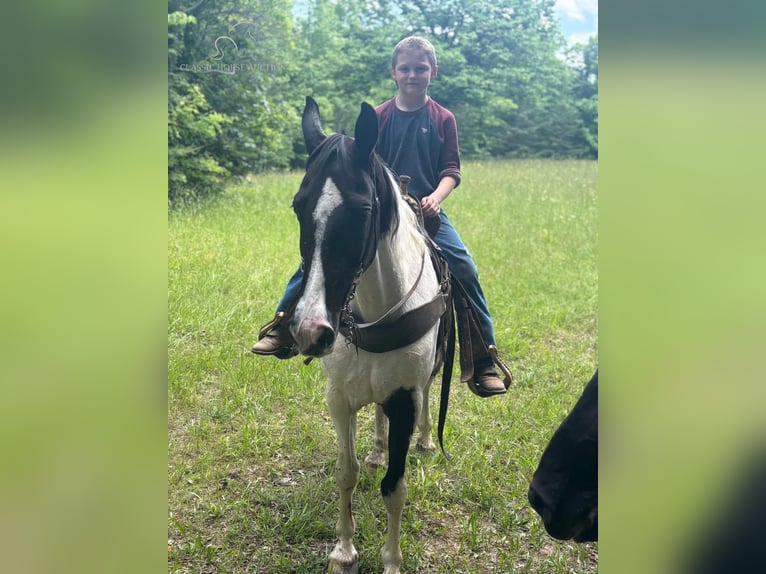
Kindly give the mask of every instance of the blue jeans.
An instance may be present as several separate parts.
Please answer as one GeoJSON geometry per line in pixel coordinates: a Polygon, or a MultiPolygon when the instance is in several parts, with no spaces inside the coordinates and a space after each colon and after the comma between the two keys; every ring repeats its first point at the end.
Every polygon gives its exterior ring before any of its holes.
{"type": "MultiPolygon", "coordinates": [[[[460,237],[443,210],[440,213],[441,224],[434,239],[436,244],[440,247],[451,271],[461,283],[477,315],[479,326],[486,343],[491,346],[496,344],[493,324],[484,293],[479,282],[478,271],[473,259],[460,237]]],[[[286,311],[298,295],[303,277],[303,270],[299,267],[289,280],[284,294],[277,307],[277,311],[286,311]]]]}
{"type": "Polygon", "coordinates": [[[288,282],[284,293],[277,307],[277,312],[284,312],[288,310],[297,297],[300,290],[303,277],[303,273],[302,266],[299,266],[288,282]]]}

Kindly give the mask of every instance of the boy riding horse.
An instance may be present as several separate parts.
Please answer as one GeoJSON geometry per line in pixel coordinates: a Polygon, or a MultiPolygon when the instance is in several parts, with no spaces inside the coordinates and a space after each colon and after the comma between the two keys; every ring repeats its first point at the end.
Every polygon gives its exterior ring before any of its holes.
{"type": "MultiPolygon", "coordinates": [[[[438,69],[434,48],[428,40],[413,36],[399,42],[392,53],[391,74],[397,86],[397,95],[375,108],[380,127],[376,151],[395,173],[410,176],[409,192],[419,200],[424,218],[438,218],[440,223],[433,239],[439,247],[473,312],[469,314],[471,319],[462,330],[470,331],[472,364],[461,364],[464,379],[474,393],[483,398],[504,394],[510,382],[510,374],[498,358],[493,324],[488,305],[479,281],[477,268],[471,255],[440,205],[461,182],[457,127],[454,115],[427,95],[429,84],[437,75],[438,69]],[[504,382],[495,370],[495,361],[506,374],[504,382]]],[[[284,321],[299,293],[304,272],[299,268],[289,281],[274,318],[261,329],[258,342],[252,349],[253,353],[287,359],[299,353],[284,321]]]]}

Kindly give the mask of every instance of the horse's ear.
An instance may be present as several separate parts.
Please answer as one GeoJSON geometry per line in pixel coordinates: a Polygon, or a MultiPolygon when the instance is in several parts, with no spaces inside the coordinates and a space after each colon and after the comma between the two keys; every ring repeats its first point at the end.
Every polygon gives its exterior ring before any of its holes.
{"type": "Polygon", "coordinates": [[[314,150],[326,137],[321,127],[319,109],[317,102],[309,96],[307,96],[302,118],[302,127],[305,143],[309,156],[314,150]]]}
{"type": "Polygon", "coordinates": [[[366,164],[372,154],[377,142],[378,132],[378,120],[374,108],[365,102],[361,103],[361,111],[355,126],[355,152],[358,160],[366,164]]]}

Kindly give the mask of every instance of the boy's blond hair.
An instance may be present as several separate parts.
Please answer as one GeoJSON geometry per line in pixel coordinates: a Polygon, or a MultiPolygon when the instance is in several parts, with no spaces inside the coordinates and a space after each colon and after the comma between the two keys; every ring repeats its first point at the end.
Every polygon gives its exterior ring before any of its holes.
{"type": "Polygon", "coordinates": [[[396,62],[400,53],[404,51],[422,51],[426,56],[432,68],[436,68],[437,64],[436,56],[434,47],[427,39],[417,36],[410,36],[401,40],[395,47],[392,55],[391,64],[393,70],[396,66],[396,62]]]}

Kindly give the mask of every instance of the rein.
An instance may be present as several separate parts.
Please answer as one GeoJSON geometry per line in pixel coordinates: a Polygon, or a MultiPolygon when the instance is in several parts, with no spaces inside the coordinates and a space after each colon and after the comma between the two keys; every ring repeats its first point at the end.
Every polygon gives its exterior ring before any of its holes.
{"type": "Polygon", "coordinates": [[[357,323],[357,318],[350,309],[350,298],[344,312],[349,314],[341,320],[341,331],[346,337],[348,342],[365,351],[375,353],[385,353],[408,345],[420,339],[446,312],[450,302],[451,288],[448,270],[431,247],[430,252],[432,262],[440,279],[440,290],[429,302],[405,312],[400,311],[414,293],[420,282],[425,264],[425,253],[417,279],[406,295],[374,322],[357,323]]]}

